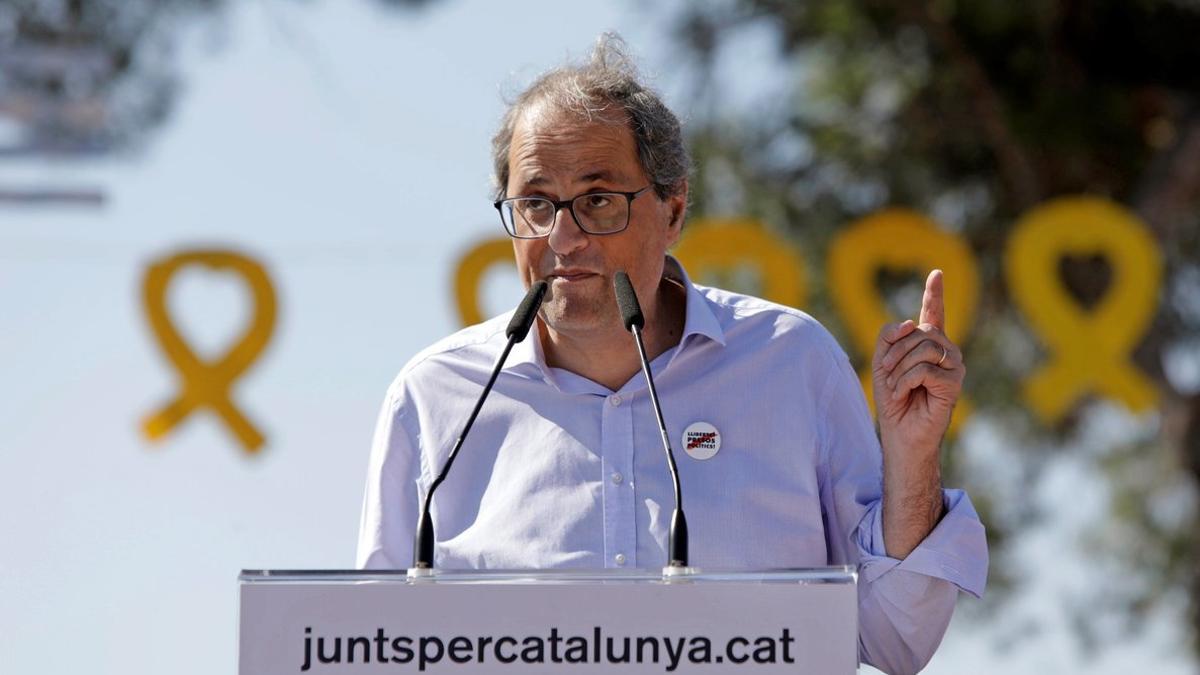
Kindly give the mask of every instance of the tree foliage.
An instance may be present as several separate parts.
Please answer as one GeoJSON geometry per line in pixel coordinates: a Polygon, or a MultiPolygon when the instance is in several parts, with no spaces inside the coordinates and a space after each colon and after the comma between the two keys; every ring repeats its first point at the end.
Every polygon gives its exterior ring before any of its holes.
{"type": "MultiPolygon", "coordinates": [[[[1067,420],[1048,429],[1030,416],[1020,399],[1019,381],[1046,354],[1007,296],[1001,263],[1009,231],[1021,213],[1055,196],[1102,195],[1133,209],[1154,233],[1165,257],[1166,283],[1154,323],[1133,355],[1138,366],[1154,379],[1162,395],[1161,413],[1147,422],[1153,430],[1090,459],[1108,480],[1111,525],[1084,543],[1107,566],[1124,577],[1096,593],[1077,624],[1084,639],[1102,639],[1113,615],[1122,631],[1187,588],[1192,636],[1200,635],[1200,537],[1196,537],[1200,454],[1200,385],[1183,377],[1177,363],[1200,358],[1200,73],[1200,5],[1182,0],[1047,0],[1029,3],[877,0],[729,0],[691,5],[680,18],[677,42],[698,65],[692,98],[703,102],[689,129],[698,171],[693,182],[694,216],[750,214],[788,232],[807,253],[818,287],[810,311],[838,327],[821,285],[822,255],[837,230],[884,205],[908,206],[928,214],[966,239],[980,261],[982,295],[977,322],[965,345],[969,369],[967,390],[980,416],[1003,428],[1017,450],[1020,477],[1036,478],[1050,451],[1078,452],[1094,402],[1078,406],[1067,420]],[[760,106],[732,113],[723,107],[720,76],[739,64],[737,49],[767,40],[775,46],[779,67],[760,106]]],[[[1037,517],[1027,479],[1000,486],[955,464],[964,447],[951,447],[947,455],[949,480],[970,486],[987,522],[993,553],[990,603],[1004,602],[1008,543],[1037,517]]],[[[1093,304],[1113,284],[1113,269],[1102,256],[1060,260],[1060,276],[1083,306],[1093,304]]],[[[880,277],[879,284],[891,297],[911,297],[913,279],[880,277]]]]}
{"type": "MultiPolygon", "coordinates": [[[[12,141],[0,141],[0,155],[76,157],[125,150],[143,143],[169,116],[179,100],[181,84],[175,50],[185,29],[202,19],[217,19],[234,4],[223,0],[0,0],[0,119],[20,130],[12,141]]],[[[390,9],[422,8],[430,0],[371,0],[390,9]]]]}

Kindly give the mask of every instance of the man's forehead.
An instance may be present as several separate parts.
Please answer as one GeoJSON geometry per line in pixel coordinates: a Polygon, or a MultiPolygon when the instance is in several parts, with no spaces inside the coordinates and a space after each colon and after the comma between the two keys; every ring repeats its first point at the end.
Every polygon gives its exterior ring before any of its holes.
{"type": "MultiPolygon", "coordinates": [[[[579,170],[578,175],[572,177],[582,182],[619,182],[628,179],[621,173],[600,166],[590,169],[585,168],[579,170]]],[[[547,185],[553,182],[551,177],[540,167],[530,167],[524,167],[524,169],[518,177],[524,185],[534,187],[547,185]]]]}
{"type": "Polygon", "coordinates": [[[515,125],[509,160],[513,177],[528,185],[536,185],[549,181],[549,174],[569,173],[572,179],[586,181],[616,181],[633,179],[628,174],[640,171],[632,133],[624,121],[592,117],[543,105],[532,108],[520,117],[515,125]]]}

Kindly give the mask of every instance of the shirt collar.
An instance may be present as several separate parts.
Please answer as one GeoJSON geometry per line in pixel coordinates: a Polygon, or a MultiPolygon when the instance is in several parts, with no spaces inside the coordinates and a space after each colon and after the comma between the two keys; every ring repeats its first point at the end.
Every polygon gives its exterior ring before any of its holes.
{"type": "MultiPolygon", "coordinates": [[[[693,334],[703,336],[723,346],[726,344],[723,329],[705,297],[693,283],[677,259],[667,255],[664,266],[664,278],[680,284],[686,291],[685,323],[680,341],[680,349],[693,334]]],[[[521,374],[526,374],[554,383],[553,369],[547,366],[536,325],[525,340],[515,345],[509,355],[505,369],[521,374]]]]}
{"type": "Polygon", "coordinates": [[[534,324],[524,340],[514,345],[505,364],[504,370],[548,381],[553,381],[551,370],[546,364],[543,349],[540,341],[537,323],[541,318],[536,318],[534,324]]]}
{"type": "Polygon", "coordinates": [[[692,335],[702,335],[723,346],[726,344],[723,329],[705,297],[692,282],[678,260],[672,256],[667,256],[664,268],[664,276],[681,284],[687,293],[685,323],[680,345],[692,335]]]}

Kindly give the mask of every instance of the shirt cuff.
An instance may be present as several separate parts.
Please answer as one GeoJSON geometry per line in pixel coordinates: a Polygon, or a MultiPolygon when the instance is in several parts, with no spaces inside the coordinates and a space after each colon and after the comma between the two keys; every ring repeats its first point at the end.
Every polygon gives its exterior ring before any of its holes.
{"type": "Polygon", "coordinates": [[[902,561],[888,556],[884,544],[882,524],[882,505],[879,501],[857,528],[857,543],[860,555],[859,574],[864,582],[870,583],[893,569],[899,569],[949,581],[962,590],[978,598],[982,596],[986,583],[988,560],[986,538],[984,528],[969,498],[963,490],[942,490],[945,511],[941,520],[923,541],[902,561]]]}

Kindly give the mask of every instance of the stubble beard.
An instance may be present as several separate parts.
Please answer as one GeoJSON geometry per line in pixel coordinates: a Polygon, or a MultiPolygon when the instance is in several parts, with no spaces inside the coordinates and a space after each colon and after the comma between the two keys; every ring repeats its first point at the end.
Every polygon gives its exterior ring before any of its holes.
{"type": "Polygon", "coordinates": [[[578,333],[602,331],[620,324],[620,320],[615,299],[595,293],[555,293],[552,288],[542,307],[542,317],[548,327],[556,332],[563,333],[578,333]]]}

